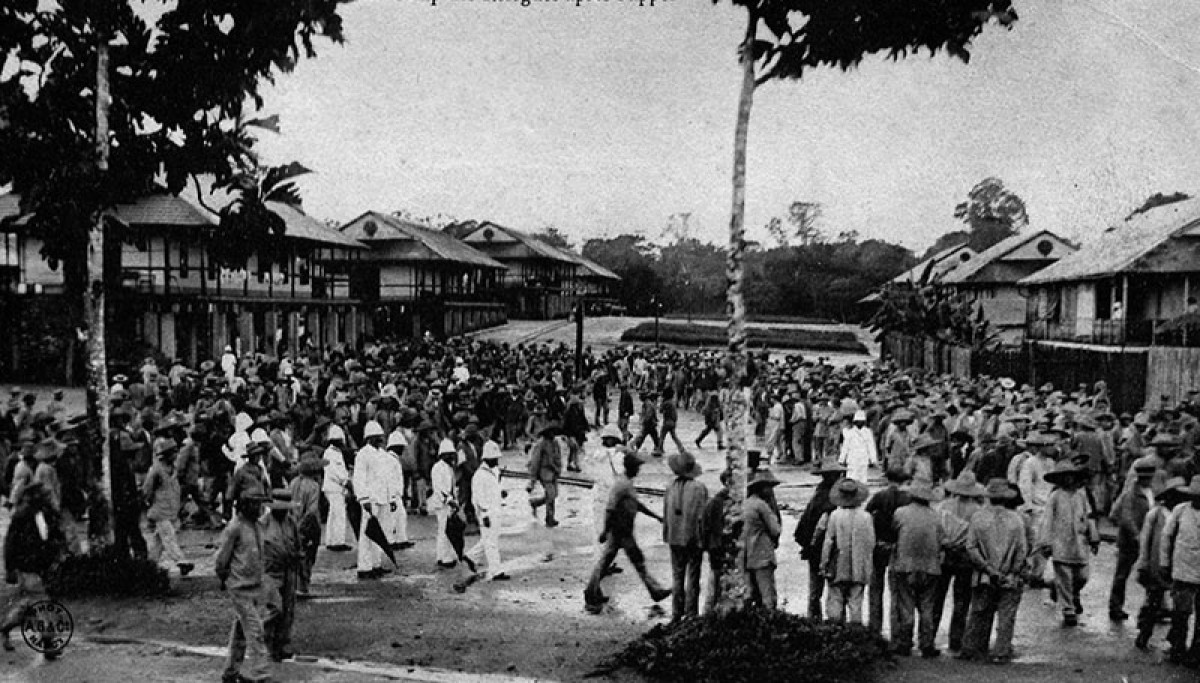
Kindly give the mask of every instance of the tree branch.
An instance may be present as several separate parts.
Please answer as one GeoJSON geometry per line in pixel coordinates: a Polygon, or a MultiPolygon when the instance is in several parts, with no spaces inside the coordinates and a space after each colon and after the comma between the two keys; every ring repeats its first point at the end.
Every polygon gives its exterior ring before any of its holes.
{"type": "Polygon", "coordinates": [[[200,185],[198,177],[194,172],[190,174],[196,190],[197,200],[200,206],[216,216],[220,215],[219,211],[214,209],[205,203],[201,186],[200,185]]]}

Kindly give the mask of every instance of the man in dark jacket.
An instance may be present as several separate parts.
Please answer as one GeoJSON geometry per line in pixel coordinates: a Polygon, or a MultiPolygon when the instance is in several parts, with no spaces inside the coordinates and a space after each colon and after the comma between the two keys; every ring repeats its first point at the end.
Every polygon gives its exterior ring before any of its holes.
{"type": "Polygon", "coordinates": [[[809,593],[808,618],[822,620],[822,600],[825,584],[825,578],[820,569],[822,547],[824,543],[824,533],[818,533],[818,525],[822,518],[837,508],[830,500],[830,493],[834,485],[845,473],[845,467],[835,462],[826,461],[813,473],[822,477],[815,490],[798,523],[794,536],[795,541],[800,545],[801,558],[808,562],[809,574],[809,593]]]}
{"type": "Polygon", "coordinates": [[[883,624],[883,597],[887,574],[888,563],[896,542],[896,531],[893,525],[895,511],[911,502],[907,492],[900,490],[899,486],[910,478],[903,467],[891,467],[885,474],[887,482],[886,488],[874,494],[867,504],[865,510],[872,515],[876,541],[873,560],[873,570],[869,591],[868,625],[872,630],[881,631],[883,624]]]}
{"type": "Polygon", "coordinates": [[[1117,562],[1109,599],[1109,616],[1112,621],[1124,621],[1129,615],[1123,610],[1127,582],[1138,559],[1139,553],[1139,535],[1154,496],[1151,485],[1157,469],[1152,459],[1140,459],[1133,464],[1136,479],[1134,484],[1121,493],[1113,507],[1112,517],[1117,525],[1117,562]]]}
{"type": "MultiPolygon", "coordinates": [[[[7,652],[14,649],[9,634],[12,629],[21,627],[27,610],[35,603],[46,598],[44,576],[65,546],[65,541],[48,493],[40,483],[32,483],[26,487],[16,505],[4,543],[4,559],[7,583],[17,585],[16,592],[10,599],[3,623],[0,627],[0,641],[7,652]]],[[[45,659],[56,659],[62,651],[48,651],[44,653],[45,659]]]]}
{"type": "Polygon", "coordinates": [[[702,523],[702,540],[707,553],[710,570],[710,580],[709,591],[705,601],[705,613],[713,613],[721,592],[720,587],[721,576],[725,573],[727,564],[733,556],[736,540],[741,537],[740,519],[734,522],[734,528],[729,540],[734,542],[727,545],[724,530],[726,521],[732,501],[730,489],[733,474],[727,469],[720,474],[721,489],[706,503],[702,523]]]}

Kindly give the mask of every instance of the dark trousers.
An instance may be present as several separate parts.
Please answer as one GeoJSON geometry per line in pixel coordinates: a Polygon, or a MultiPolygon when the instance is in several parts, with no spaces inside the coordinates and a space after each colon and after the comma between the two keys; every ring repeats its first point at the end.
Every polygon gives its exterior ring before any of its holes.
{"type": "Polygon", "coordinates": [[[600,585],[607,569],[613,562],[619,552],[623,550],[626,556],[643,582],[648,591],[652,594],[661,590],[660,584],[649,574],[645,565],[645,558],[633,535],[623,536],[610,534],[601,554],[594,567],[585,591],[585,600],[590,604],[595,604],[599,602],[598,598],[602,595],[600,585]]]}
{"type": "Polygon", "coordinates": [[[982,658],[990,653],[992,657],[1008,659],[1012,657],[1012,641],[1017,613],[1022,593],[1021,588],[1002,588],[992,585],[978,585],[971,590],[970,607],[962,651],[965,658],[982,658]],[[995,643],[989,649],[989,642],[993,624],[995,624],[995,643]]]}
{"type": "Polygon", "coordinates": [[[660,444],[660,450],[665,450],[668,436],[671,438],[679,452],[684,452],[685,448],[681,441],[676,433],[676,425],[672,424],[669,425],[665,424],[661,427],[658,440],[660,444]]]}
{"type": "Polygon", "coordinates": [[[551,480],[549,481],[541,481],[543,492],[540,496],[531,497],[529,500],[530,505],[535,509],[540,506],[545,505],[546,509],[545,515],[545,519],[547,523],[555,522],[557,491],[557,480],[551,480]]]}
{"type": "Polygon", "coordinates": [[[114,512],[114,547],[120,555],[130,554],[134,557],[143,558],[147,556],[147,546],[140,528],[141,509],[134,505],[120,505],[114,512]]]}
{"type": "Polygon", "coordinates": [[[635,441],[633,447],[633,451],[640,451],[640,449],[647,438],[651,439],[654,445],[653,455],[661,455],[663,451],[663,444],[658,432],[658,428],[657,424],[652,423],[650,424],[643,424],[641,428],[641,432],[635,441]]]}
{"type": "Polygon", "coordinates": [[[1137,624],[1139,636],[1147,640],[1152,636],[1154,628],[1162,613],[1164,599],[1167,588],[1160,586],[1146,587],[1145,600],[1137,615],[1137,624]]]}
{"type": "Polygon", "coordinates": [[[891,641],[896,650],[911,650],[913,645],[914,616],[919,617],[918,634],[918,645],[921,650],[934,648],[937,624],[934,619],[936,599],[939,579],[937,575],[920,572],[897,572],[893,570],[891,574],[892,615],[891,632],[891,641]]]}
{"type": "Polygon", "coordinates": [[[275,574],[264,574],[264,586],[266,590],[265,608],[263,618],[264,641],[269,652],[274,656],[278,656],[288,649],[294,619],[297,583],[297,574],[294,569],[275,574]]]}
{"type": "Polygon", "coordinates": [[[873,554],[873,571],[870,585],[868,589],[868,627],[877,632],[882,632],[884,611],[884,595],[888,566],[891,554],[891,545],[877,545],[873,554]]]}
{"type": "Polygon", "coordinates": [[[1117,547],[1117,561],[1110,592],[1108,609],[1110,613],[1122,611],[1125,603],[1127,583],[1139,555],[1138,538],[1121,531],[1118,536],[1117,547]]]}
{"type": "Polygon", "coordinates": [[[1172,585],[1171,593],[1173,610],[1171,623],[1167,638],[1168,642],[1171,646],[1171,653],[1177,656],[1187,651],[1193,657],[1200,656],[1200,613],[1197,609],[1200,605],[1196,595],[1200,594],[1200,584],[1186,582],[1175,580],[1172,585]],[[1187,638],[1189,621],[1194,621],[1191,648],[1187,649],[1187,638]]]}
{"type": "Polygon", "coordinates": [[[972,597],[972,585],[973,570],[968,567],[963,568],[943,564],[942,573],[938,581],[933,610],[935,633],[940,625],[947,595],[951,594],[953,604],[949,630],[949,648],[956,651],[961,649],[972,597]],[[951,593],[951,583],[954,589],[951,593]]]}
{"type": "Polygon", "coordinates": [[[811,556],[808,559],[809,589],[807,614],[810,619],[823,620],[823,611],[822,602],[826,579],[820,570],[820,553],[815,553],[815,557],[811,556]]]}
{"type": "Polygon", "coordinates": [[[704,553],[699,547],[670,545],[673,580],[672,619],[677,620],[687,616],[695,616],[699,614],[699,603],[701,568],[704,553]]]}

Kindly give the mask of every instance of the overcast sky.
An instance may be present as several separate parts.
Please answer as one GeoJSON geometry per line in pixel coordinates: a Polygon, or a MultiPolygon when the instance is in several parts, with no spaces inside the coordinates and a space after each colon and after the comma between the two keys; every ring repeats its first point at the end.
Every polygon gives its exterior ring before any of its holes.
{"type": "MultiPolygon", "coordinates": [[[[264,134],[263,149],[271,162],[298,160],[318,172],[303,182],[307,210],[318,217],[347,220],[368,209],[484,219],[534,231],[552,223],[576,241],[633,231],[658,240],[671,213],[690,212],[695,236],[720,243],[727,241],[733,133],[739,78],[735,49],[741,30],[741,11],[704,0],[660,0],[654,8],[613,0],[574,4],[475,0],[360,0],[344,7],[346,46],[320,46],[320,56],[281,78],[267,96],[264,111],[282,115],[282,135],[264,134]]],[[[970,64],[922,55],[897,64],[873,58],[855,72],[816,71],[802,81],[770,83],[757,90],[749,134],[747,224],[751,239],[768,240],[763,225],[797,199],[822,202],[827,232],[853,230],[922,250],[941,234],[956,228],[952,208],[979,179],[996,175],[1027,201],[1031,229],[1048,228],[1079,239],[1120,218],[1154,191],[1200,190],[1200,34],[1200,4],[1189,0],[1015,0],[1021,18],[1010,32],[993,26],[976,42],[970,64]]]]}

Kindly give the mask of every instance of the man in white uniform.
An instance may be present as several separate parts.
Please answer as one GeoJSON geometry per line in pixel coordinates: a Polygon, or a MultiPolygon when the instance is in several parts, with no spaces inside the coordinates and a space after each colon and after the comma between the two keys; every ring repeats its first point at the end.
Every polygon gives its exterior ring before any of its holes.
{"type": "Polygon", "coordinates": [[[438,568],[446,569],[453,568],[457,563],[458,558],[446,534],[447,523],[451,515],[458,511],[454,473],[454,464],[457,460],[457,450],[452,440],[444,438],[439,445],[439,461],[433,465],[431,476],[432,482],[432,491],[426,507],[436,515],[437,523],[436,559],[438,568]]]}
{"type": "Polygon", "coordinates": [[[387,491],[389,524],[384,527],[393,549],[404,549],[412,546],[407,535],[407,513],[403,501],[405,482],[400,456],[408,446],[408,441],[401,429],[398,428],[388,436],[387,449],[389,455],[387,473],[385,480],[387,491]]]}
{"type": "Polygon", "coordinates": [[[345,496],[349,475],[344,459],[343,452],[345,436],[340,426],[332,425],[327,430],[327,447],[322,457],[328,461],[324,468],[322,491],[329,504],[328,517],[324,532],[324,543],[330,551],[345,551],[350,550],[345,496]]]}
{"type": "Polygon", "coordinates": [[[387,475],[391,456],[381,450],[386,438],[379,422],[369,421],[364,427],[364,439],[366,443],[356,455],[352,480],[356,497],[363,510],[360,524],[357,573],[359,579],[377,578],[387,571],[384,567],[382,549],[365,535],[370,518],[374,516],[385,530],[388,526],[390,514],[390,503],[388,497],[387,475]]]}
{"type": "MultiPolygon", "coordinates": [[[[480,540],[465,554],[472,571],[472,577],[466,582],[473,581],[477,576],[473,567],[486,560],[487,568],[486,577],[492,581],[506,581],[510,577],[501,570],[501,557],[499,547],[500,526],[499,519],[503,495],[500,484],[500,472],[499,463],[502,451],[496,442],[489,440],[484,443],[482,453],[482,465],[477,469],[472,478],[472,501],[479,524],[480,540]]],[[[465,582],[459,582],[454,588],[460,592],[465,588],[465,582]]]]}

